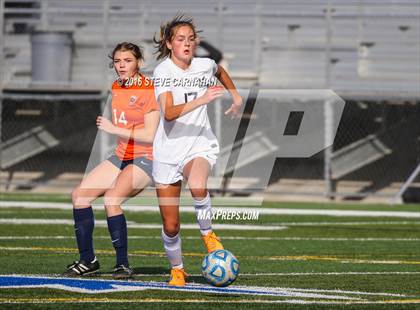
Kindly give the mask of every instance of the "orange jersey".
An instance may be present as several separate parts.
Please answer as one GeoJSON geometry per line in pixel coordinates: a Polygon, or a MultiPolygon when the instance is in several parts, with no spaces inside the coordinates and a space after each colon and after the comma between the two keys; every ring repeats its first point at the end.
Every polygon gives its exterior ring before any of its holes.
{"type": "MultiPolygon", "coordinates": [[[[112,86],[112,121],[115,126],[132,130],[144,128],[144,116],[151,111],[158,111],[159,107],[155,99],[154,88],[151,80],[142,75],[137,79],[122,84],[115,81],[112,86]]],[[[128,139],[119,137],[115,153],[121,160],[131,160],[140,157],[145,157],[151,160],[153,159],[152,153],[153,153],[152,143],[148,143],[136,141],[132,138],[128,139]]]]}

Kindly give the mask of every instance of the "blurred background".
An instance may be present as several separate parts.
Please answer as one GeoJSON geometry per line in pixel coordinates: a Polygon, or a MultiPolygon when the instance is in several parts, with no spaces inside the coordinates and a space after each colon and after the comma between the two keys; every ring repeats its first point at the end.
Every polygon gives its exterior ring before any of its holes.
{"type": "MultiPolygon", "coordinates": [[[[110,85],[116,77],[108,57],[115,45],[125,40],[143,46],[146,60],[141,70],[150,76],[156,63],[152,38],[162,23],[180,12],[193,16],[203,39],[208,45],[200,47],[199,54],[220,58],[220,62],[229,72],[239,89],[331,89],[343,99],[346,103],[333,145],[309,158],[278,158],[275,162],[268,186],[263,193],[253,190],[253,175],[242,173],[232,186],[214,186],[214,194],[250,196],[263,194],[266,199],[272,200],[416,202],[420,201],[420,108],[420,2],[416,0],[330,0],[265,0],[247,1],[231,0],[183,1],[40,0],[36,1],[0,0],[0,107],[1,111],[0,132],[1,192],[68,193],[83,177],[97,134],[95,120],[107,104],[110,85]]],[[[235,163],[238,170],[253,171],[245,167],[259,167],[276,152],[276,136],[280,131],[277,121],[282,113],[281,100],[261,102],[265,107],[248,116],[262,129],[258,134],[250,136],[241,146],[253,155],[248,161],[235,163]]],[[[213,127],[221,142],[223,156],[229,156],[233,141],[224,138],[229,131],[244,130],[243,123],[226,121],[222,113],[229,103],[220,102],[208,107],[213,127]]],[[[218,167],[209,183],[215,184],[230,172],[218,167]]],[[[110,150],[102,147],[102,156],[110,150]]]]}

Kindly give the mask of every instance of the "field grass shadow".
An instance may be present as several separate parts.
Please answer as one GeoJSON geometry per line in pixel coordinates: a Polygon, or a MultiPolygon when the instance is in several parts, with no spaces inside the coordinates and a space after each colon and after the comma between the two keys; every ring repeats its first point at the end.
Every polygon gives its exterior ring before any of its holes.
{"type": "Polygon", "coordinates": [[[134,275],[144,274],[148,274],[152,275],[169,274],[170,272],[171,271],[167,268],[161,267],[134,267],[133,270],[134,275]]]}

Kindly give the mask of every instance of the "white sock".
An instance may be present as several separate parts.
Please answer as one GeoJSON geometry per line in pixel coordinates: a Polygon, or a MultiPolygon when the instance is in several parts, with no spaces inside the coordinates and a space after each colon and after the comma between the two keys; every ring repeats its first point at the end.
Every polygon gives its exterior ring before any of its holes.
{"type": "Polygon", "coordinates": [[[212,226],[212,216],[211,201],[209,193],[207,193],[207,196],[202,200],[194,200],[194,205],[198,224],[199,224],[201,234],[203,236],[207,234],[212,231],[211,224],[212,226]]]}
{"type": "Polygon", "coordinates": [[[182,243],[181,240],[179,233],[175,236],[174,237],[170,237],[165,234],[163,230],[162,231],[162,238],[164,245],[165,251],[168,259],[172,267],[173,268],[177,268],[182,269],[183,267],[182,255],[181,246],[182,243]]]}

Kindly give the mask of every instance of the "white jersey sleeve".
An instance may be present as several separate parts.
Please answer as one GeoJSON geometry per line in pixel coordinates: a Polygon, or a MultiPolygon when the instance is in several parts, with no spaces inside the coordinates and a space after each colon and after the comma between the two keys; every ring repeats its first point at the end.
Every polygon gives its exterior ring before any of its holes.
{"type": "Polygon", "coordinates": [[[210,60],[210,64],[212,68],[213,72],[213,75],[215,75],[218,69],[218,65],[217,64],[213,59],[208,59],[210,60]]]}

